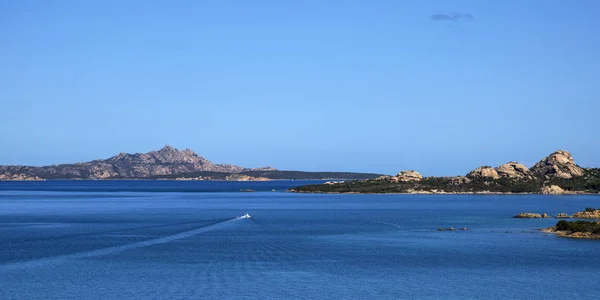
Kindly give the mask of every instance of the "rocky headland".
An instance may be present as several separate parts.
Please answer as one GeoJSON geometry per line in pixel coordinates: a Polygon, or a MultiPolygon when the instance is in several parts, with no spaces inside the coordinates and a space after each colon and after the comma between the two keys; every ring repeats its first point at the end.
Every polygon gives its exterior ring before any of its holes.
{"type": "Polygon", "coordinates": [[[394,176],[382,176],[372,179],[348,181],[336,184],[300,186],[290,190],[294,192],[321,193],[395,193],[418,194],[585,194],[600,194],[600,168],[583,168],[576,164],[570,153],[564,150],[558,150],[529,168],[522,164],[512,161],[496,167],[482,166],[475,169],[463,176],[445,177],[425,177],[415,170],[403,171],[394,176]]]}

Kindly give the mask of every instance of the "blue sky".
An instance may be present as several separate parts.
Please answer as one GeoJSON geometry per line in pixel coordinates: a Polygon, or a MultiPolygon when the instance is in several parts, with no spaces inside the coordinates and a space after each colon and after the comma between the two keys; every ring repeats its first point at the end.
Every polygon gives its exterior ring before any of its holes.
{"type": "Polygon", "coordinates": [[[260,1],[0,1],[0,75],[1,133],[0,164],[46,165],[104,158],[120,152],[147,152],[169,144],[178,148],[190,148],[212,161],[254,167],[268,164],[280,169],[358,171],[396,173],[403,169],[415,169],[426,175],[460,175],[480,165],[498,165],[513,159],[530,165],[557,149],[570,149],[579,165],[600,167],[600,146],[598,116],[600,109],[600,33],[600,1],[422,1],[260,1]]]}

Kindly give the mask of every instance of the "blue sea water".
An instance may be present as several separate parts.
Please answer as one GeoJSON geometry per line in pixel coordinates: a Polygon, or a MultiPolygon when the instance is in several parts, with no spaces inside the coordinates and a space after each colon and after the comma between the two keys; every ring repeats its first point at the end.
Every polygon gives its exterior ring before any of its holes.
{"type": "Polygon", "coordinates": [[[536,230],[555,224],[555,219],[511,219],[518,212],[572,213],[589,206],[600,207],[600,196],[492,195],[328,195],[286,193],[287,188],[307,183],[298,181],[249,182],[98,181],[50,181],[46,182],[0,182],[0,299],[542,299],[600,299],[600,241],[562,238],[536,230]],[[436,231],[440,227],[470,228],[466,231],[436,231]],[[243,193],[240,189],[254,189],[255,193],[243,193]],[[252,219],[238,219],[247,212],[252,219]]]}

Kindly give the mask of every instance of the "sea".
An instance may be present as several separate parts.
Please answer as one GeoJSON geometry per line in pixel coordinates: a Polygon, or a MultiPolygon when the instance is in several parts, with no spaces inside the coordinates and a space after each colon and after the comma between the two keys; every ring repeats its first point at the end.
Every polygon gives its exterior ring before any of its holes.
{"type": "Polygon", "coordinates": [[[588,207],[600,207],[600,195],[421,195],[299,194],[287,192],[289,188],[316,181],[225,182],[207,181],[46,181],[42,182],[0,182],[0,299],[393,299],[600,299],[600,241],[559,237],[538,230],[556,224],[556,219],[512,219],[519,212],[572,213],[588,207]],[[437,230],[452,227],[458,230],[437,230]]]}

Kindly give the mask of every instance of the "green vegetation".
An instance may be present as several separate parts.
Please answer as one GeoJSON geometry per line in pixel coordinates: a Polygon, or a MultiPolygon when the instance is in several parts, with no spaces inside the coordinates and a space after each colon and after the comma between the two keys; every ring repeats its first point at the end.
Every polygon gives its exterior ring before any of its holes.
{"type": "Polygon", "coordinates": [[[600,169],[587,169],[585,175],[580,177],[575,177],[571,179],[553,179],[547,180],[539,178],[529,179],[521,179],[501,178],[497,179],[485,178],[476,178],[471,180],[467,180],[463,177],[426,177],[419,181],[397,182],[393,182],[389,180],[358,180],[335,184],[311,185],[297,187],[291,190],[298,192],[350,193],[400,193],[423,192],[470,193],[539,193],[544,185],[556,185],[562,188],[566,191],[577,191],[589,193],[600,193],[600,169]]]}
{"type": "Polygon", "coordinates": [[[580,232],[584,233],[587,232],[595,234],[600,234],[600,223],[592,221],[570,221],[560,220],[556,225],[556,231],[567,231],[572,233],[576,232],[580,232]]]}
{"type": "Polygon", "coordinates": [[[439,177],[428,177],[420,181],[404,182],[391,182],[383,180],[353,181],[338,184],[322,185],[311,185],[294,188],[294,191],[303,192],[328,192],[347,193],[351,192],[362,193],[406,193],[418,191],[441,191],[449,193],[481,192],[502,193],[526,193],[535,191],[539,191],[542,185],[540,181],[533,180],[527,181],[517,181],[504,178],[498,179],[476,179],[466,183],[457,182],[451,178],[439,177]]]}
{"type": "Polygon", "coordinates": [[[554,178],[547,181],[547,184],[560,186],[562,188],[567,191],[581,191],[596,192],[600,192],[600,168],[590,168],[588,169],[584,169],[584,175],[580,177],[574,177],[570,179],[566,179],[554,178]]]}

